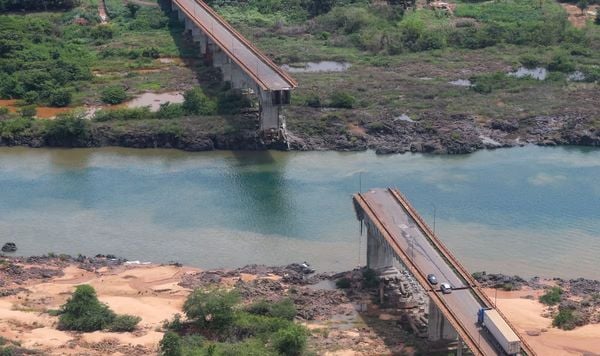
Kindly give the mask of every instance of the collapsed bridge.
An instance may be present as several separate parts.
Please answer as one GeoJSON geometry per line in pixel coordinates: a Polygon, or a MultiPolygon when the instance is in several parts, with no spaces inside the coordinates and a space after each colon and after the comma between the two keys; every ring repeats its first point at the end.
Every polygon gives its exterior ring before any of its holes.
{"type": "Polygon", "coordinates": [[[297,82],[237,31],[202,0],[171,0],[172,9],[178,13],[179,19],[185,23],[186,31],[191,31],[194,42],[198,44],[201,52],[205,59],[222,72],[224,80],[230,82],[233,88],[245,90],[249,90],[257,95],[259,103],[260,119],[260,130],[265,131],[277,131],[286,127],[281,114],[281,106],[290,103],[291,90],[297,87],[297,82]]]}
{"type": "Polygon", "coordinates": [[[511,338],[518,350],[509,354],[519,354],[536,355],[533,350],[481,289],[478,283],[441,242],[408,201],[397,189],[376,189],[363,193],[355,194],[353,198],[357,218],[367,226],[367,267],[380,270],[392,267],[411,275],[429,299],[428,328],[428,336],[431,341],[458,339],[460,355],[463,341],[474,355],[502,355],[507,353],[489,331],[490,327],[482,327],[480,315],[488,311],[495,316],[496,323],[501,326],[501,332],[511,338]],[[440,282],[450,283],[452,290],[446,293],[428,280],[429,273],[435,275],[440,282]]]}

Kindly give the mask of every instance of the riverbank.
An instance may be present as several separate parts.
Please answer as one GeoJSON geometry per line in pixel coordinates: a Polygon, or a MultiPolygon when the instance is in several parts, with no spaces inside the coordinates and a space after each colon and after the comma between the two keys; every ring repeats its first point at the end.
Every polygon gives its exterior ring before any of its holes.
{"type": "Polygon", "coordinates": [[[134,148],[173,148],[187,151],[288,149],[302,151],[321,150],[354,151],[374,150],[379,154],[414,152],[438,154],[465,154],[481,149],[521,146],[528,144],[547,146],[565,145],[600,146],[600,131],[595,120],[577,115],[537,116],[522,120],[482,120],[472,115],[452,115],[448,117],[441,113],[425,116],[419,121],[400,118],[369,123],[348,121],[336,116],[336,111],[331,111],[324,127],[317,130],[308,121],[303,124],[292,120],[288,138],[289,145],[279,141],[268,141],[255,130],[254,126],[258,119],[255,114],[243,114],[237,117],[188,118],[167,120],[154,119],[146,120],[95,122],[83,119],[69,118],[62,124],[43,124],[22,119],[16,127],[0,131],[0,146],[55,147],[97,147],[114,146],[134,148]]]}
{"type": "MultiPolygon", "coordinates": [[[[64,255],[52,257],[3,258],[0,267],[0,296],[0,335],[6,344],[18,343],[24,352],[35,350],[51,355],[69,355],[73,354],[104,355],[111,354],[156,355],[158,344],[164,333],[163,322],[182,312],[183,303],[192,289],[218,285],[239,290],[245,303],[262,299],[277,300],[290,295],[297,309],[296,321],[310,329],[309,350],[323,355],[355,355],[413,353],[426,350],[432,346],[411,331],[411,327],[396,311],[383,309],[374,302],[376,291],[361,288],[361,271],[317,275],[307,279],[300,265],[290,265],[283,267],[249,266],[235,270],[223,269],[206,271],[176,264],[164,265],[129,263],[111,256],[83,257],[74,258],[64,255]],[[64,303],[76,285],[89,284],[95,288],[101,301],[118,313],[133,314],[143,318],[136,331],[119,333],[104,332],[80,333],[56,330],[57,317],[50,313],[64,303]],[[333,282],[343,277],[350,278],[352,287],[344,290],[336,289],[333,282]]],[[[600,324],[591,324],[569,331],[552,328],[544,306],[537,299],[544,291],[538,287],[553,280],[544,280],[537,285],[525,285],[518,291],[498,291],[489,287],[486,291],[531,345],[543,355],[570,355],[592,354],[600,348],[600,324]]]]}

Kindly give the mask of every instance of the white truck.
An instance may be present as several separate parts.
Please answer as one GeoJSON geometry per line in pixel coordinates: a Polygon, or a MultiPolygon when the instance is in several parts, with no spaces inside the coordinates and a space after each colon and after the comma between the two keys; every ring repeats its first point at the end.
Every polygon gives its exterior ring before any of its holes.
{"type": "Polygon", "coordinates": [[[489,332],[494,338],[507,355],[513,355],[518,354],[521,350],[521,345],[519,337],[515,333],[508,325],[495,309],[487,308],[481,308],[478,312],[478,324],[482,326],[489,331],[489,332]]]}

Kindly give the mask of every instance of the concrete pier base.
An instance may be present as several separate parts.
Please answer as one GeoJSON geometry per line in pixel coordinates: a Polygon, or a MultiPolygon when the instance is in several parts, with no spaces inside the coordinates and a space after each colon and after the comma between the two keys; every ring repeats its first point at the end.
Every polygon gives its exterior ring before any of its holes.
{"type": "Polygon", "coordinates": [[[428,331],[428,338],[430,341],[449,340],[447,341],[454,340],[458,337],[457,333],[452,326],[446,319],[437,306],[433,303],[429,303],[428,331]]]}

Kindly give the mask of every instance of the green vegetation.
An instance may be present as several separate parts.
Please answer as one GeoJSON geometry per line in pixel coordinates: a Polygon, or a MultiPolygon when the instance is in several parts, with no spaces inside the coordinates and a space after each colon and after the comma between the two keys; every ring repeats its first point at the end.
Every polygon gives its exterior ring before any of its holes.
{"type": "Polygon", "coordinates": [[[351,287],[351,280],[348,278],[345,277],[338,279],[335,284],[336,284],[336,287],[342,289],[347,289],[351,287]]]}
{"type": "Polygon", "coordinates": [[[160,343],[161,354],[166,356],[195,355],[254,355],[258,356],[281,355],[302,355],[305,349],[308,333],[306,329],[292,321],[297,312],[292,300],[286,299],[276,302],[270,302],[259,300],[247,306],[240,305],[239,294],[234,290],[227,291],[219,289],[196,290],[185,300],[184,309],[188,321],[182,322],[178,316],[172,321],[164,324],[169,329],[160,343]]]}
{"type": "Polygon", "coordinates": [[[563,293],[562,289],[559,287],[552,287],[543,295],[539,298],[540,302],[547,305],[555,305],[561,302],[561,296],[563,293]]]}
{"type": "Polygon", "coordinates": [[[557,315],[553,319],[552,326],[560,328],[566,330],[571,330],[578,326],[583,325],[583,317],[580,312],[571,308],[567,307],[559,307],[559,311],[557,315]]]}
{"type": "Polygon", "coordinates": [[[106,306],[99,301],[94,288],[88,285],[77,286],[73,294],[61,308],[60,313],[58,328],[64,330],[71,330],[89,332],[106,329],[113,331],[132,331],[141,319],[138,317],[127,315],[117,315],[106,306]]]}
{"type": "Polygon", "coordinates": [[[127,94],[124,89],[120,86],[109,86],[102,90],[101,95],[101,100],[105,103],[114,105],[119,104],[126,100],[127,94]]]}
{"type": "Polygon", "coordinates": [[[60,10],[69,10],[80,4],[80,0],[16,0],[0,0],[0,12],[19,11],[37,11],[60,10]]]}

